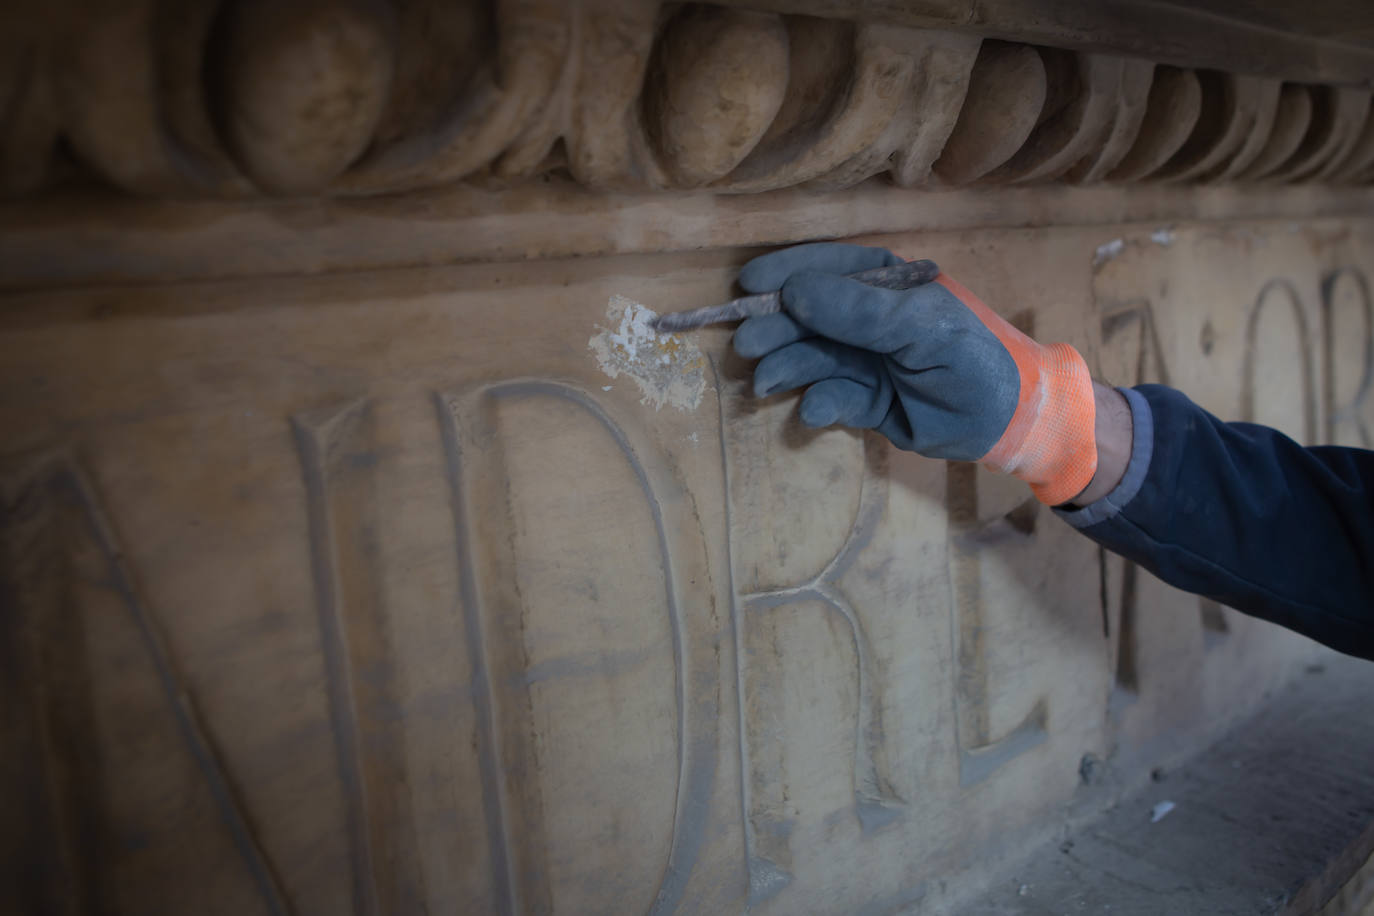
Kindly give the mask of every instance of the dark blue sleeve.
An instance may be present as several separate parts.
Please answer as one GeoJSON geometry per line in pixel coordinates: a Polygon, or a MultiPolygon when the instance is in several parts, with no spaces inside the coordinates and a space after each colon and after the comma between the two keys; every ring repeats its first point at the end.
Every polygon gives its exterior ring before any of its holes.
{"type": "Polygon", "coordinates": [[[1168,583],[1289,628],[1350,655],[1374,659],[1374,452],[1342,447],[1305,448],[1276,430],[1254,424],[1222,422],[1176,391],[1162,386],[1145,385],[1121,391],[1130,403],[1135,432],[1132,456],[1121,484],[1105,498],[1082,509],[1058,509],[1056,513],[1103,546],[1143,566],[1168,583]]]}

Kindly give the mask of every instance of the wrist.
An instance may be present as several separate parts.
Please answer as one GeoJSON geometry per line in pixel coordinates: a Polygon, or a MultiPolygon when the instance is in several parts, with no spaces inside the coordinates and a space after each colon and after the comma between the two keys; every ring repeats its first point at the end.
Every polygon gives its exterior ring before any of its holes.
{"type": "Polygon", "coordinates": [[[1018,406],[1000,440],[982,459],[989,468],[1011,474],[1027,482],[1039,500],[1051,506],[1065,503],[1088,487],[1096,471],[1095,400],[1094,385],[1083,357],[1069,344],[1040,345],[1016,332],[1009,347],[1021,373],[1018,406]]]}
{"type": "Polygon", "coordinates": [[[1130,407],[1123,395],[1116,389],[1098,382],[1093,382],[1093,391],[1095,406],[1095,430],[1097,461],[1095,472],[1086,487],[1068,502],[1075,506],[1086,506],[1099,500],[1111,493],[1120,483],[1129,464],[1133,443],[1133,423],[1130,407]]]}

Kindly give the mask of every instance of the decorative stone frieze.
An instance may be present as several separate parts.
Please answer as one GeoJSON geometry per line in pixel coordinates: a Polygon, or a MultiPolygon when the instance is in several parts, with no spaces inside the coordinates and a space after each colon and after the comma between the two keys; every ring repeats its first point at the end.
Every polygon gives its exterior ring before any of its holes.
{"type": "Polygon", "coordinates": [[[692,3],[531,0],[501,3],[381,0],[88,0],[62,15],[16,21],[2,40],[0,186],[11,195],[89,177],[136,194],[169,196],[372,195],[470,182],[507,186],[561,171],[596,191],[663,191],[704,188],[735,194],[793,187],[844,188],[879,174],[906,188],[1039,182],[1240,181],[1359,183],[1374,179],[1374,131],[1369,88],[1162,63],[1147,57],[987,38],[976,29],[927,28],[891,11],[797,2],[797,13],[692,3]]]}

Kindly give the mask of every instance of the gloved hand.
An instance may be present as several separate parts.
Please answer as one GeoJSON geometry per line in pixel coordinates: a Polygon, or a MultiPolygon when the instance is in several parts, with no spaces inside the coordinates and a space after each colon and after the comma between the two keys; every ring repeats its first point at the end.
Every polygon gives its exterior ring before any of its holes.
{"type": "Polygon", "coordinates": [[[964,287],[943,273],[927,286],[901,291],[882,290],[845,278],[846,274],[902,262],[886,249],[821,242],[789,248],[754,259],[743,267],[738,282],[749,293],[781,290],[784,312],[747,320],[735,331],[734,347],[741,356],[760,359],[753,378],[758,397],[809,385],[799,407],[802,421],[813,428],[837,424],[878,430],[899,447],[934,458],[974,460],[1025,480],[1039,499],[1051,506],[1069,501],[1088,485],[1096,468],[1094,388],[1084,359],[1069,344],[1040,345],[1013,328],[964,287]]]}

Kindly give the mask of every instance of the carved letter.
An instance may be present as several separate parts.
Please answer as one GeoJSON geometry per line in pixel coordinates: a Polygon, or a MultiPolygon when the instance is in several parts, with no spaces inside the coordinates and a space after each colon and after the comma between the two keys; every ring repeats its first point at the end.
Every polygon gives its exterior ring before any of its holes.
{"type": "Polygon", "coordinates": [[[701,530],[691,504],[666,457],[642,458],[648,447],[584,391],[559,382],[525,379],[435,397],[449,470],[460,571],[461,603],[479,718],[478,751],[497,910],[509,913],[585,908],[588,902],[558,897],[567,862],[547,857],[550,848],[572,849],[598,817],[615,817],[616,807],[648,822],[663,838],[662,860],[640,846],[606,880],[647,895],[641,904],[651,912],[670,912],[681,900],[703,839],[716,758],[719,676],[713,639],[714,608],[701,530]],[[573,769],[553,770],[560,740],[620,742],[616,774],[607,773],[598,759],[560,758],[573,769]],[[588,524],[573,508],[592,514],[608,504],[618,511],[595,520],[614,531],[582,530],[575,544],[547,530],[550,519],[588,524]],[[566,684],[573,677],[589,678],[597,689],[581,693],[566,684]],[[574,447],[549,449],[548,442],[564,435],[574,447]],[[668,733],[643,734],[645,723],[660,724],[668,733]],[[598,705],[605,696],[620,696],[611,708],[598,705]],[[603,607],[616,617],[596,616],[603,607]],[[550,512],[550,500],[565,510],[550,512]]]}
{"type": "Polygon", "coordinates": [[[1346,267],[1332,272],[1322,279],[1324,393],[1327,443],[1374,448],[1374,440],[1369,431],[1366,401],[1374,384],[1374,308],[1367,279],[1358,268],[1346,267]],[[1356,377],[1338,377],[1338,368],[1359,366],[1356,377]]]}
{"type": "Polygon", "coordinates": [[[402,725],[388,710],[395,704],[395,676],[383,614],[379,563],[376,544],[377,514],[372,467],[375,462],[368,404],[356,402],[342,406],[298,415],[291,421],[305,483],[311,545],[311,561],[330,712],[341,782],[344,787],[355,913],[399,912],[421,907],[419,861],[411,825],[402,725]]]}
{"type": "Polygon", "coordinates": [[[105,876],[145,850],[125,848],[112,837],[149,830],[141,777],[152,753],[160,770],[157,793],[182,785],[180,822],[191,827],[201,812],[219,821],[223,834],[167,836],[161,846],[145,852],[162,867],[197,865],[197,855],[221,856],[233,848],[243,865],[245,881],[270,913],[286,914],[287,905],[216,750],[206,734],[189,693],[88,479],[66,454],[50,453],[15,460],[0,477],[0,628],[3,676],[10,682],[0,694],[8,779],[0,779],[0,789],[20,793],[7,799],[0,849],[17,876],[5,884],[24,895],[11,902],[36,911],[78,911],[116,905],[119,890],[105,876]],[[140,735],[140,740],[101,748],[95,718],[105,715],[104,727],[140,735]],[[91,682],[115,677],[122,686],[118,698],[102,692],[91,682]],[[97,711],[94,705],[114,699],[121,706],[97,711]]]}

